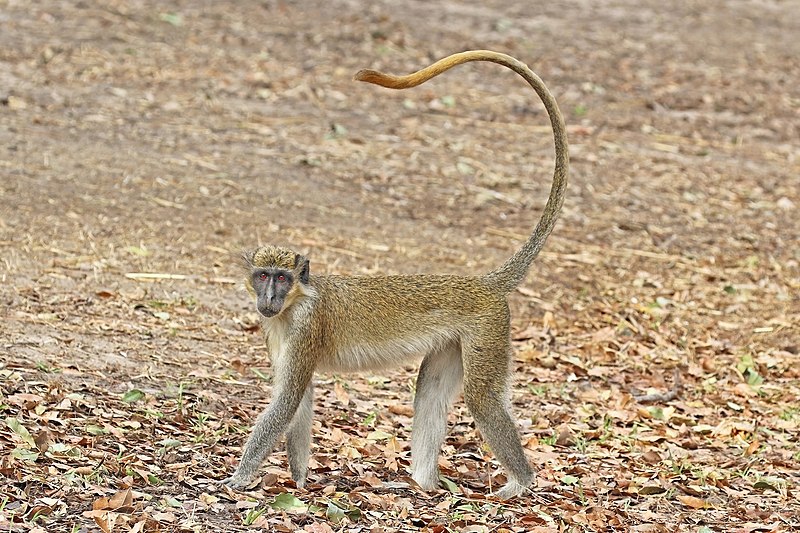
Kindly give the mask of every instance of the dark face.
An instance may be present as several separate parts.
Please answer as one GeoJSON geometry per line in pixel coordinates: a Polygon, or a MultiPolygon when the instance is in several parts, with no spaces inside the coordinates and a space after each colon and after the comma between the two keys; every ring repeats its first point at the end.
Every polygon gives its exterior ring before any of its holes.
{"type": "Polygon", "coordinates": [[[286,270],[274,268],[254,268],[252,275],[252,285],[257,297],[256,305],[259,313],[265,317],[272,317],[278,314],[283,307],[286,296],[290,290],[294,281],[292,272],[286,270]]]}

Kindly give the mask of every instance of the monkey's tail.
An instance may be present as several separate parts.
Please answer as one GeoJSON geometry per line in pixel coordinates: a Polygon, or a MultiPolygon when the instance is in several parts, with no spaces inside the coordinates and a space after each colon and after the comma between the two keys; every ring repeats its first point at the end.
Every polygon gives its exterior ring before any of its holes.
{"type": "Polygon", "coordinates": [[[485,50],[476,50],[454,54],[442,59],[423,69],[405,76],[395,76],[368,69],[361,70],[355,76],[354,80],[367,82],[394,89],[412,88],[458,65],[473,61],[487,61],[496,63],[511,69],[527,81],[540,98],[549,116],[553,130],[555,149],[555,167],[550,193],[540,219],[526,243],[501,266],[485,275],[484,280],[508,294],[517,287],[525,277],[531,264],[542,248],[547,238],[555,226],[563,201],[567,183],[569,160],[565,123],[562,115],[554,98],[542,80],[526,65],[513,57],[501,53],[485,50]]]}

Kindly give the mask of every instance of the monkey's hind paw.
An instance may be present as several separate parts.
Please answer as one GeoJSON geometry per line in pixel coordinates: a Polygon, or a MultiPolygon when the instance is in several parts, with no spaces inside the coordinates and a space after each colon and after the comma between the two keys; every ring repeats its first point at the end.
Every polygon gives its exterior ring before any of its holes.
{"type": "Polygon", "coordinates": [[[243,490],[252,488],[260,482],[260,479],[250,477],[235,473],[233,475],[219,482],[234,490],[243,490]]]}
{"type": "Polygon", "coordinates": [[[524,485],[512,480],[508,482],[505,486],[494,494],[494,496],[502,500],[508,500],[519,496],[525,492],[529,488],[524,485]]]}
{"type": "Polygon", "coordinates": [[[438,489],[440,485],[440,482],[438,472],[434,471],[433,473],[429,472],[425,472],[415,471],[412,475],[412,479],[416,482],[423,491],[432,491],[438,489]]]}

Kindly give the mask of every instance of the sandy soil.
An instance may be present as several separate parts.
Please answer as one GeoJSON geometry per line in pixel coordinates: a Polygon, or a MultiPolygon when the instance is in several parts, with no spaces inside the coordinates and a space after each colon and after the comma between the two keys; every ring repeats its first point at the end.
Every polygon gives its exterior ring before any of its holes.
{"type": "Polygon", "coordinates": [[[800,278],[800,4],[785,1],[643,2],[424,2],[138,1],[24,2],[0,0],[0,415],[0,530],[27,531],[365,531],[786,531],[798,526],[800,278]],[[494,65],[466,65],[413,91],[393,92],[355,83],[351,75],[364,66],[405,74],[452,52],[475,48],[495,49],[519,57],[541,75],[556,96],[568,122],[572,159],[571,184],[560,222],[525,283],[511,298],[516,355],[513,403],[538,481],[529,496],[506,504],[486,497],[504,478],[459,401],[441,463],[452,485],[429,496],[408,485],[410,412],[414,366],[375,376],[320,376],[314,456],[308,489],[294,489],[281,452],[268,459],[263,483],[249,494],[223,492],[214,482],[231,471],[252,420],[269,400],[269,361],[254,311],[239,283],[238,252],[267,242],[291,246],[309,255],[317,273],[484,272],[504,260],[527,235],[545,201],[552,170],[552,141],[544,110],[521,81],[494,65]],[[668,391],[676,369],[684,386],[670,402],[637,403],[638,391],[668,391]]]}

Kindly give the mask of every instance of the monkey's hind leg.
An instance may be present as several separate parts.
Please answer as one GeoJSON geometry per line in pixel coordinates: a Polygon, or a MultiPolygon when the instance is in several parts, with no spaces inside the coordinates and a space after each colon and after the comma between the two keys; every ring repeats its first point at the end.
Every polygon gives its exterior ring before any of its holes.
{"type": "Polygon", "coordinates": [[[463,380],[463,370],[460,347],[454,343],[427,355],[422,362],[417,379],[414,403],[414,416],[411,442],[412,460],[412,477],[424,490],[435,489],[439,484],[438,471],[438,457],[446,434],[447,414],[455,398],[460,391],[463,380]]]}
{"type": "Polygon", "coordinates": [[[305,485],[310,453],[312,421],[313,417],[313,385],[309,384],[286,432],[286,447],[291,475],[297,487],[301,488],[305,485]]]}
{"type": "Polygon", "coordinates": [[[508,366],[508,355],[510,348],[506,343],[499,342],[484,346],[465,346],[464,358],[466,363],[464,385],[464,397],[468,408],[475,419],[476,425],[488,443],[493,453],[507,472],[508,483],[495,494],[502,499],[509,499],[520,495],[530,486],[533,476],[532,470],[525,456],[515,422],[512,417],[507,399],[509,375],[508,366]]]}

